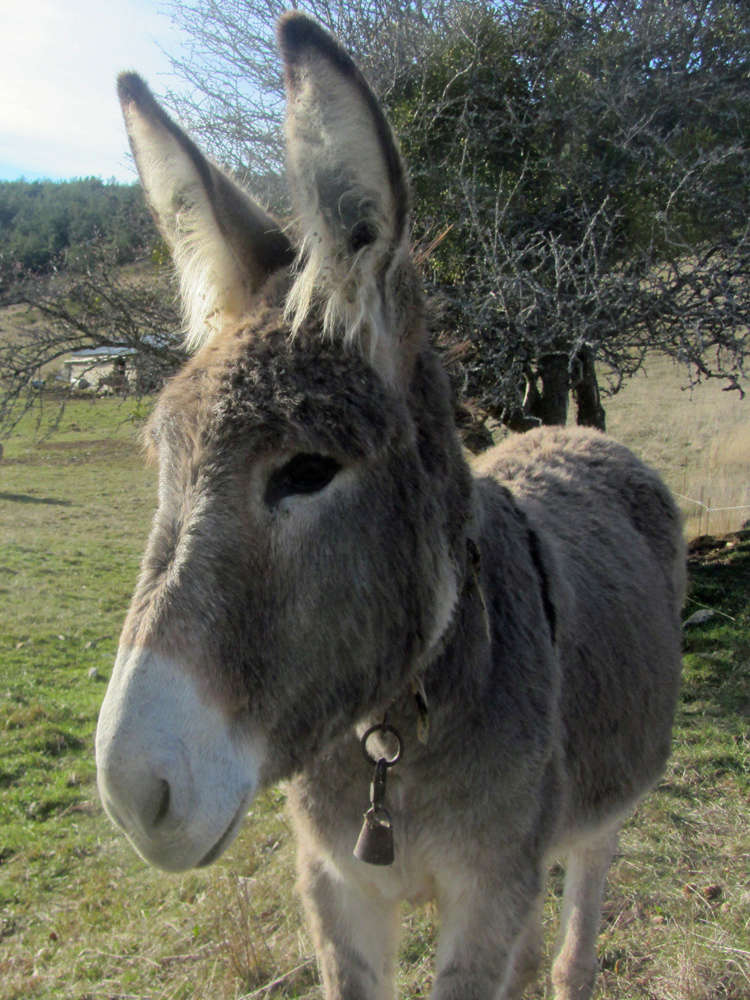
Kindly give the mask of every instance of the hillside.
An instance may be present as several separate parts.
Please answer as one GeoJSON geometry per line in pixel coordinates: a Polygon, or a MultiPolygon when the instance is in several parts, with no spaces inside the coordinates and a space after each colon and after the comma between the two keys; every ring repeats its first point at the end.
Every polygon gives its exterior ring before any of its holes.
{"type": "Polygon", "coordinates": [[[60,255],[81,248],[94,239],[111,247],[118,263],[131,261],[144,244],[154,240],[154,230],[139,184],[127,185],[103,182],[95,177],[64,182],[38,181],[0,182],[0,254],[4,260],[12,260],[13,264],[36,273],[45,273],[58,263],[60,255]]]}

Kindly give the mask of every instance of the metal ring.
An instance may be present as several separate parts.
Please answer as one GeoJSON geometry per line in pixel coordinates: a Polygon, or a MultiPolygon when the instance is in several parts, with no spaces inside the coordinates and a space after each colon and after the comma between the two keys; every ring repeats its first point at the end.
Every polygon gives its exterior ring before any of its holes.
{"type": "Polygon", "coordinates": [[[367,761],[372,764],[377,764],[379,760],[383,760],[387,768],[393,767],[400,760],[402,752],[402,741],[399,733],[394,727],[385,723],[377,723],[369,728],[363,735],[361,739],[361,744],[364,755],[367,761]],[[367,744],[368,740],[374,733],[391,734],[396,742],[396,751],[392,757],[384,757],[376,758],[368,751],[367,744]]]}

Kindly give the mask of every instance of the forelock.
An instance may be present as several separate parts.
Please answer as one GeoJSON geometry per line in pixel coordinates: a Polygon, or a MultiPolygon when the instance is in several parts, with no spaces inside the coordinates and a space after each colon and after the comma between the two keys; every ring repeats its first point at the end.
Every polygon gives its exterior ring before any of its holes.
{"type": "Polygon", "coordinates": [[[226,445],[241,437],[254,449],[266,451],[282,447],[307,447],[356,458],[379,451],[398,434],[405,421],[404,404],[357,351],[322,337],[320,327],[312,317],[292,339],[280,309],[270,309],[252,325],[227,332],[200,351],[164,389],[153,423],[157,428],[160,421],[179,424],[181,439],[226,445]]]}

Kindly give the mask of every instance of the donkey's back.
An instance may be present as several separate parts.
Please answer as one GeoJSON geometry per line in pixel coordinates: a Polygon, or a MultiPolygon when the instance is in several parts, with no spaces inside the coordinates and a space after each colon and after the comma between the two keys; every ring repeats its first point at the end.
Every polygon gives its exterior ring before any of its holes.
{"type": "MultiPolygon", "coordinates": [[[[533,561],[543,589],[547,621],[553,633],[561,672],[560,720],[566,793],[562,829],[568,834],[626,811],[660,774],[666,760],[681,668],[680,611],[685,593],[685,552],[680,513],[661,479],[626,448],[597,431],[545,428],[512,438],[482,456],[474,470],[485,478],[479,489],[483,497],[507,489],[525,522],[533,561]]],[[[498,543],[490,522],[483,533],[489,550],[498,543]]]]}
{"type": "MultiPolygon", "coordinates": [[[[566,1000],[590,996],[596,971],[595,950],[605,878],[624,819],[661,774],[668,755],[681,667],[680,611],[685,592],[685,555],[679,511],[660,478],[626,449],[597,431],[545,428],[509,439],[476,461],[479,534],[482,540],[483,604],[489,609],[494,655],[489,670],[495,682],[484,691],[487,702],[497,701],[496,718],[506,719],[510,689],[520,722],[515,750],[526,746],[526,761],[509,763],[502,724],[484,737],[502,744],[485,752],[502,764],[492,786],[523,785],[527,792],[527,805],[513,802],[514,818],[496,816],[499,837],[511,835],[522,845],[512,864],[524,869],[529,900],[536,898],[516,935],[504,997],[517,998],[535,974],[540,956],[539,889],[533,878],[534,858],[565,856],[566,874],[557,958],[552,969],[557,997],[566,1000]]],[[[495,856],[515,857],[506,847],[495,856]]]]}

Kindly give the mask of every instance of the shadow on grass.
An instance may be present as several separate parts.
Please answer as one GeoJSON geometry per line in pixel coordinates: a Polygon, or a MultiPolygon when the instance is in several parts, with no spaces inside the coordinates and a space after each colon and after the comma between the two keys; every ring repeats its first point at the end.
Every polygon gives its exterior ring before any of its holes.
{"type": "MultiPolygon", "coordinates": [[[[697,606],[712,609],[714,616],[685,630],[683,643],[684,661],[681,716],[683,725],[690,728],[690,716],[696,713],[702,723],[710,719],[713,724],[726,726],[734,733],[745,732],[750,712],[750,531],[744,530],[714,541],[716,543],[699,552],[692,552],[688,562],[690,582],[686,616],[697,606]]],[[[738,772],[738,758],[716,760],[717,773],[738,772]]],[[[739,771],[747,767],[745,761],[739,771]]]]}
{"type": "MultiPolygon", "coordinates": [[[[710,608],[721,614],[730,616],[733,620],[746,612],[750,595],[750,530],[744,529],[723,538],[711,538],[706,536],[692,543],[688,559],[688,566],[690,582],[686,612],[692,611],[691,604],[710,608]]],[[[692,628],[688,634],[692,636],[694,632],[692,628]]],[[[695,634],[700,634],[700,629],[696,629],[695,634]]]]}
{"type": "Polygon", "coordinates": [[[0,492],[0,501],[4,500],[11,502],[60,506],[72,506],[72,501],[45,497],[38,497],[26,494],[17,494],[4,492],[0,492]]]}

